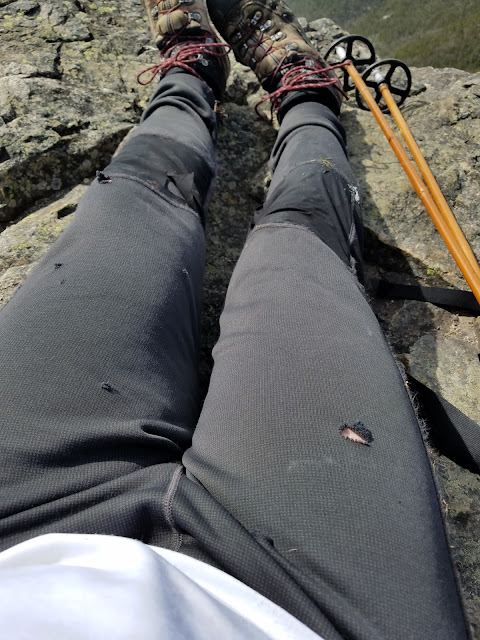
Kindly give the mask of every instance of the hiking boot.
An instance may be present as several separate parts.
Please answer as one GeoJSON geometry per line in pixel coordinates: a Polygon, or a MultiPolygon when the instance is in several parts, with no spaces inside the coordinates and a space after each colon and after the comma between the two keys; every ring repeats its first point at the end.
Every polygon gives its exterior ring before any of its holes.
{"type": "Polygon", "coordinates": [[[230,68],[228,57],[229,46],[222,43],[209,19],[205,0],[143,0],[152,32],[161,55],[161,62],[139,73],[138,79],[141,84],[149,84],[158,73],[161,77],[174,67],[182,68],[207,82],[218,99],[223,93],[230,68]],[[151,71],[151,76],[146,82],[140,79],[146,71],[151,71]]]}
{"type": "Polygon", "coordinates": [[[208,7],[215,26],[224,39],[231,45],[237,61],[251,68],[254,72],[265,90],[271,94],[273,110],[278,111],[287,94],[294,91],[314,91],[323,103],[330,107],[335,113],[339,114],[343,93],[340,83],[332,67],[329,67],[306,37],[298,21],[283,0],[208,0],[208,7]]]}

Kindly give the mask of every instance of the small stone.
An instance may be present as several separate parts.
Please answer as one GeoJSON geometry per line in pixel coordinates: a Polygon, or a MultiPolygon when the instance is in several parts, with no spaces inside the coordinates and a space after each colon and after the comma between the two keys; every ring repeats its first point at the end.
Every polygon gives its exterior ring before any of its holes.
{"type": "Polygon", "coordinates": [[[304,31],[308,30],[309,26],[308,20],[306,18],[303,17],[297,18],[300,25],[304,31]]]}

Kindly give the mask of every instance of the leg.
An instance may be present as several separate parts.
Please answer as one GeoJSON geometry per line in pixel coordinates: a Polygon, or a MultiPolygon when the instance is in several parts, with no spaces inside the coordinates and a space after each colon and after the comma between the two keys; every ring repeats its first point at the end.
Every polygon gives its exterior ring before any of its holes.
{"type": "Polygon", "coordinates": [[[359,265],[358,220],[358,193],[343,150],[342,131],[335,118],[324,106],[307,102],[293,107],[285,115],[273,155],[276,171],[266,203],[233,274],[221,320],[221,336],[214,350],[215,362],[209,392],[190,448],[183,457],[189,478],[202,484],[270,553],[318,607],[317,620],[306,620],[289,588],[273,597],[271,581],[255,566],[246,581],[272,597],[328,639],[465,638],[467,634],[435,487],[420,429],[402,379],[377,322],[356,280],[351,266],[359,265]],[[370,446],[343,438],[339,427],[361,420],[374,437],[370,446]]]}
{"type": "Polygon", "coordinates": [[[162,80],[135,134],[84,196],[73,221],[20,290],[0,313],[2,411],[0,417],[2,439],[0,526],[3,548],[39,533],[65,531],[120,534],[170,546],[170,526],[165,522],[163,501],[171,475],[179,467],[181,455],[190,442],[199,411],[196,367],[201,291],[204,263],[204,236],[200,215],[207,203],[215,175],[213,94],[204,82],[186,72],[174,73],[162,80]],[[169,138],[175,123],[175,143],[169,138]],[[196,195],[187,202],[182,193],[196,195]]]}
{"type": "Polygon", "coordinates": [[[274,171],[265,205],[255,218],[257,224],[290,222],[304,226],[320,237],[361,279],[362,263],[361,251],[362,237],[361,207],[359,190],[346,155],[345,134],[342,126],[331,110],[324,106],[307,101],[288,111],[282,123],[282,128],[272,152],[271,165],[274,171]]]}

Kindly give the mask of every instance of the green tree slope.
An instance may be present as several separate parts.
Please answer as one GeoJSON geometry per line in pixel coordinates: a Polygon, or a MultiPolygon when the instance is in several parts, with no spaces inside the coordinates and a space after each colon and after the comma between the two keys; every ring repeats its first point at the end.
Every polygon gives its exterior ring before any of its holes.
{"type": "Polygon", "coordinates": [[[480,47],[478,43],[480,32],[480,4],[478,0],[371,0],[367,2],[359,0],[337,0],[333,2],[326,0],[286,0],[298,16],[304,16],[310,20],[321,17],[329,17],[353,33],[358,33],[367,37],[372,41],[379,57],[394,57],[402,59],[408,64],[416,66],[455,67],[474,72],[480,71],[480,47]]]}
{"type": "Polygon", "coordinates": [[[351,32],[361,33],[371,39],[380,56],[397,57],[412,65],[419,66],[456,67],[475,72],[480,70],[480,49],[478,42],[480,31],[480,6],[477,0],[428,0],[421,2],[414,0],[386,0],[377,8],[372,10],[369,14],[348,25],[351,32]]]}
{"type": "Polygon", "coordinates": [[[286,0],[287,3],[296,14],[298,16],[302,16],[310,20],[326,17],[345,27],[351,22],[366,14],[374,8],[381,4],[382,0],[337,0],[333,2],[330,0],[286,0]]]}

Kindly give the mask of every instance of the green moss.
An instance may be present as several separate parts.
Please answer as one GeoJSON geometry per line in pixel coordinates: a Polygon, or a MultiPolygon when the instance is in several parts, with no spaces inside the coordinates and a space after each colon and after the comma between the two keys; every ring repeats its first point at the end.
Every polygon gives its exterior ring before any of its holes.
{"type": "Polygon", "coordinates": [[[42,29],[38,31],[38,35],[42,38],[46,40],[55,40],[57,36],[57,34],[55,30],[52,26],[48,25],[42,29]]]}
{"type": "Polygon", "coordinates": [[[20,243],[16,245],[13,245],[11,248],[12,251],[24,251],[28,249],[30,247],[26,244],[24,243],[20,243]]]}

